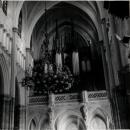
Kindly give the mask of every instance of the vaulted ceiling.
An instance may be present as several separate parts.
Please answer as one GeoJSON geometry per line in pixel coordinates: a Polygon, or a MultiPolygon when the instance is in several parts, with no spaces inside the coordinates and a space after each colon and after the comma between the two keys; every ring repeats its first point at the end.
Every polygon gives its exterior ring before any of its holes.
{"type": "MultiPolygon", "coordinates": [[[[57,18],[58,22],[58,26],[59,34],[61,34],[63,35],[66,30],[70,30],[71,28],[71,21],[73,21],[74,25],[74,30],[81,38],[81,45],[83,45],[83,47],[88,45],[88,41],[92,40],[92,43],[96,43],[97,42],[99,37],[98,38],[99,32],[98,34],[97,20],[98,16],[99,16],[97,7],[97,3],[94,1],[88,2],[90,1],[46,1],[47,15],[47,30],[49,35],[50,41],[51,44],[52,42],[52,40],[55,34],[55,29],[56,24],[55,22],[57,18]]],[[[25,1],[22,8],[24,9],[24,13],[26,9],[26,13],[25,13],[23,14],[25,19],[26,19],[24,23],[26,24],[24,28],[25,32],[29,34],[26,41],[30,42],[29,41],[29,37],[33,36],[32,37],[32,45],[35,50],[34,53],[34,54],[36,58],[38,54],[35,54],[38,52],[44,38],[45,26],[45,1],[25,1]]]]}
{"type": "MultiPolygon", "coordinates": [[[[99,40],[102,40],[100,35],[102,35],[100,32],[99,20],[101,19],[99,12],[99,6],[96,1],[44,1],[25,1],[22,6],[23,22],[24,27],[23,28],[24,35],[28,49],[30,46],[30,42],[32,48],[33,56],[34,60],[39,58],[40,50],[42,42],[43,44],[45,29],[45,2],[46,4],[47,13],[46,11],[47,25],[47,31],[49,35],[49,48],[52,48],[53,44],[53,39],[56,33],[56,19],[58,22],[58,31],[60,36],[65,36],[66,34],[70,34],[72,30],[72,22],[74,26],[74,32],[77,36],[78,37],[78,41],[74,42],[73,46],[71,46],[71,41],[69,44],[65,44],[69,47],[67,48],[73,48],[68,51],[67,49],[68,56],[71,57],[70,51],[77,46],[79,51],[79,56],[80,62],[81,64],[84,59],[84,61],[89,59],[90,60],[95,77],[95,84],[96,82],[101,90],[104,86],[104,82],[102,82],[102,79],[104,79],[103,73],[102,60],[100,49],[98,45],[97,44],[99,40]],[[98,64],[98,66],[94,65],[98,64]],[[99,74],[101,75],[99,78],[99,74]]],[[[87,80],[83,78],[83,84],[81,84],[81,86],[85,86],[87,84],[87,80]]],[[[70,62],[68,62],[69,67],[72,68],[71,66],[71,62],[72,62],[71,58],[70,58],[70,62]]]]}
{"type": "MultiPolygon", "coordinates": [[[[68,3],[62,2],[60,3],[59,3],[51,8],[47,11],[47,17],[48,29],[50,36],[54,33],[55,25],[55,21],[57,18],[59,25],[59,27],[62,28],[67,25],[67,26],[71,26],[68,24],[71,22],[71,18],[73,20],[76,28],[81,28],[83,32],[85,32],[94,40],[98,39],[97,38],[97,32],[95,27],[92,21],[89,16],[80,9],[68,3]]],[[[44,28],[45,24],[45,14],[43,14],[40,18],[36,24],[35,28],[33,29],[36,29],[36,32],[38,38],[39,38],[38,36],[40,36],[43,31],[44,33],[45,26],[44,28]]]]}

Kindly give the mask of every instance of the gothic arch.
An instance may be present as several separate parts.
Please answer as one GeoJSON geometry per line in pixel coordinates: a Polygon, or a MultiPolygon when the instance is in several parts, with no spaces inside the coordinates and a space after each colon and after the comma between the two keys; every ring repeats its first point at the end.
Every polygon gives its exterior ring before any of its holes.
{"type": "MultiPolygon", "coordinates": [[[[102,34],[101,30],[100,19],[104,17],[103,4],[103,2],[95,1],[93,4],[92,2],[88,2],[88,6],[90,6],[88,9],[85,5],[78,3],[80,2],[73,3],[75,2],[66,1],[69,3],[81,9],[90,17],[95,25],[98,32],[99,41],[100,40],[102,40],[102,34]],[[95,16],[98,14],[100,17],[95,16]],[[97,13],[94,12],[98,11],[97,12],[97,13]]],[[[18,20],[20,12],[23,6],[23,4],[27,1],[17,1],[17,2],[15,1],[14,5],[10,4],[11,5],[7,8],[10,8],[11,11],[14,7],[16,9],[15,13],[16,14],[12,16],[15,16],[14,20],[14,24],[13,26],[17,27],[18,25],[18,20]]],[[[35,25],[37,21],[41,16],[44,12],[44,8],[40,8],[42,9],[38,12],[38,14],[35,19],[31,19],[28,21],[33,21],[30,24],[30,28],[28,30],[28,39],[26,40],[29,48],[30,46],[30,41],[32,32],[35,25]]],[[[39,8],[38,3],[37,3],[33,9],[32,9],[30,17],[30,19],[32,15],[34,18],[35,11],[39,9],[37,9],[36,10],[37,6],[39,8]]],[[[57,2],[52,2],[52,4],[49,4],[48,9],[49,9],[60,2],[61,1],[55,1],[57,2]]],[[[13,14],[13,11],[12,10],[12,14],[13,14]]]]}
{"type": "Polygon", "coordinates": [[[97,115],[95,115],[93,119],[91,121],[89,125],[89,129],[91,130],[96,129],[100,129],[107,130],[107,126],[106,123],[101,116],[97,115]]]}
{"type": "MultiPolygon", "coordinates": [[[[90,120],[88,122],[88,128],[90,128],[91,130],[92,125],[91,127],[92,123],[92,122],[96,122],[97,120],[98,124],[100,121],[100,125],[101,123],[104,128],[105,126],[107,130],[108,126],[108,123],[107,125],[108,121],[107,118],[109,117],[106,112],[102,109],[101,108],[97,108],[93,111],[94,112],[90,114],[92,114],[90,120]]],[[[109,121],[109,123],[110,123],[110,122],[109,121]]],[[[99,127],[100,127],[100,126],[99,125],[99,127]]]]}
{"type": "MultiPolygon", "coordinates": [[[[76,32],[80,35],[81,35],[84,40],[85,40],[86,44],[88,44],[88,42],[91,38],[92,40],[92,38],[86,31],[82,29],[78,26],[74,26],[76,27],[74,28],[75,32],[76,32]]],[[[36,39],[36,45],[38,45],[38,43],[42,43],[43,40],[45,40],[41,37],[40,39],[39,37],[37,41],[36,39]]],[[[54,34],[50,36],[50,41],[53,40],[54,34]]],[[[62,27],[61,28],[60,27],[61,33],[64,27],[62,27]]],[[[52,43],[54,42],[49,42],[52,43]]],[[[39,49],[40,49],[40,48],[39,47],[39,49]]]]}
{"type": "MultiPolygon", "coordinates": [[[[98,22],[93,13],[90,11],[93,11],[87,8],[83,5],[79,3],[74,4],[74,2],[72,2],[68,1],[67,3],[71,4],[79,8],[87,14],[92,20],[97,29],[97,32],[98,30],[98,22]]],[[[31,22],[30,23],[30,28],[28,30],[28,38],[27,42],[29,45],[30,41],[31,35],[34,27],[39,18],[44,14],[44,8],[42,8],[34,20],[30,19],[29,21],[33,21],[31,22]]],[[[53,2],[50,6],[49,4],[48,10],[49,9],[55,5],[59,3],[59,1],[54,3],[53,2]]],[[[98,34],[99,36],[100,34],[100,32],[98,32],[98,34]]],[[[34,11],[33,9],[32,14],[34,14],[33,10],[34,11]]],[[[31,14],[30,17],[31,19],[31,14]]]]}
{"type": "MultiPolygon", "coordinates": [[[[101,40],[102,40],[101,36],[100,29],[98,22],[99,22],[96,16],[98,14],[94,13],[97,12],[94,10],[98,9],[96,10],[98,11],[100,7],[99,7],[97,2],[94,3],[94,4],[90,2],[88,2],[88,6],[91,6],[87,8],[86,6],[78,2],[75,3],[73,2],[68,1],[68,3],[73,5],[79,8],[87,14],[89,14],[87,15],[91,18],[97,29],[100,41],[101,40]],[[96,4],[99,8],[95,7],[96,4]]],[[[30,24],[30,28],[28,30],[28,37],[27,41],[28,47],[29,47],[31,35],[34,27],[37,21],[41,16],[44,12],[44,8],[41,8],[40,12],[39,10],[39,7],[37,2],[35,6],[32,10],[30,16],[28,20],[31,22],[29,22],[30,24]],[[38,16],[37,14],[35,18],[35,19],[32,20],[33,17],[34,19],[34,12],[35,12],[36,15],[36,13],[35,11],[38,10],[39,12],[37,12],[38,16]]],[[[23,7],[24,1],[19,1],[21,2],[17,2],[14,6],[16,6],[17,11],[15,11],[16,13],[15,18],[16,20],[15,19],[15,24],[16,28],[18,24],[18,19],[20,12],[21,8],[23,7]]],[[[48,5],[48,9],[49,9],[55,5],[59,3],[59,1],[57,2],[51,2],[53,3],[48,5]]]]}
{"type": "Polygon", "coordinates": [[[37,130],[46,130],[49,126],[49,113],[48,113],[44,115],[41,119],[39,123],[39,129],[37,130]]]}
{"type": "Polygon", "coordinates": [[[38,121],[36,116],[33,116],[29,122],[28,129],[29,130],[37,130],[38,125],[38,121]],[[31,125],[35,125],[35,129],[30,129],[31,125]]]}
{"type": "Polygon", "coordinates": [[[98,115],[102,117],[105,122],[106,122],[107,115],[104,110],[100,108],[96,108],[93,113],[92,118],[96,115],[98,115]]]}
{"type": "Polygon", "coordinates": [[[105,14],[103,8],[103,1],[98,1],[96,2],[97,4],[97,10],[99,14],[101,19],[105,17],[105,14]]]}
{"type": "Polygon", "coordinates": [[[36,123],[34,119],[32,119],[29,126],[29,130],[36,130],[36,123]]]}
{"type": "Polygon", "coordinates": [[[10,17],[13,17],[13,27],[18,27],[18,23],[19,15],[23,5],[24,1],[8,1],[8,13],[10,17]],[[14,10],[15,8],[15,12],[14,10]]]}
{"type": "Polygon", "coordinates": [[[66,127],[69,126],[73,125],[74,127],[78,129],[79,126],[80,130],[82,130],[86,129],[86,125],[83,119],[79,113],[73,110],[67,110],[65,111],[63,113],[63,111],[58,115],[54,122],[55,126],[55,130],[62,130],[60,129],[66,130],[66,127]],[[80,124],[75,124],[78,122],[80,124]],[[80,125],[77,127],[75,126],[80,125]]]}
{"type": "MultiPolygon", "coordinates": [[[[74,26],[74,30],[78,32],[79,32],[80,35],[84,37],[84,40],[85,38],[87,43],[87,40],[91,39],[95,41],[95,43],[97,39],[92,36],[94,35],[90,32],[91,31],[87,32],[84,25],[80,25],[82,24],[76,22],[76,24],[74,26]]],[[[55,30],[55,24],[54,24],[51,29],[52,30],[50,30],[47,32],[53,33],[55,30]]],[[[65,20],[60,21],[62,20],[58,21],[58,23],[59,25],[64,24],[65,20]]],[[[64,26],[63,26],[59,28],[61,29],[59,30],[63,30],[64,26]]],[[[40,39],[42,39],[41,36],[42,35],[38,35],[41,37],[37,39],[42,40],[40,39]]],[[[43,32],[41,30],[43,29],[41,27],[40,32],[43,32]]],[[[54,36],[52,35],[51,35],[50,38],[54,36]]],[[[38,40],[36,41],[39,42],[38,40]]]]}
{"type": "Polygon", "coordinates": [[[10,92],[9,87],[9,81],[10,83],[9,78],[9,72],[8,68],[9,68],[7,65],[6,60],[3,54],[0,54],[0,64],[2,73],[3,81],[3,86],[1,87],[4,87],[0,89],[2,89],[2,94],[5,95],[3,94],[7,95],[11,94],[8,92],[10,92]]]}
{"type": "Polygon", "coordinates": [[[19,107],[20,103],[20,95],[18,85],[18,81],[16,77],[15,82],[15,98],[14,111],[15,111],[14,116],[15,116],[14,123],[16,125],[14,125],[16,129],[19,128],[20,124],[20,119],[19,121],[20,117],[20,111],[19,107]]]}

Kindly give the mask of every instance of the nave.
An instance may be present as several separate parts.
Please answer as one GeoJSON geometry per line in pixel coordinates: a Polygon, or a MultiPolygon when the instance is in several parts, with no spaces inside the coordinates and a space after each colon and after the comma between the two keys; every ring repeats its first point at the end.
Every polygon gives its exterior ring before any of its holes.
{"type": "Polygon", "coordinates": [[[130,45],[130,14],[129,16],[130,5],[130,1],[47,1],[14,1],[0,0],[0,108],[0,130],[88,130],[101,129],[105,130],[112,129],[130,129],[130,116],[129,112],[130,108],[130,79],[129,81],[130,73],[130,45]]]}

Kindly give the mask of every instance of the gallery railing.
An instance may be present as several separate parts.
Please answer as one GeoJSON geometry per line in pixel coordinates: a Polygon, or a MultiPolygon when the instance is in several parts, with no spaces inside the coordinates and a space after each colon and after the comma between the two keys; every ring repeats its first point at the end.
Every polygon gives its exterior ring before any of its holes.
{"type": "Polygon", "coordinates": [[[49,96],[49,98],[46,96],[33,96],[29,97],[29,101],[28,104],[31,105],[46,105],[50,103],[50,96],[51,98],[51,102],[53,102],[55,104],[62,103],[66,103],[73,102],[71,103],[80,102],[85,102],[83,101],[88,102],[86,101],[90,102],[93,101],[106,100],[108,99],[107,94],[107,92],[105,91],[88,91],[90,92],[85,91],[84,92],[80,94],[76,93],[68,94],[57,94],[53,95],[55,94],[49,96]]]}

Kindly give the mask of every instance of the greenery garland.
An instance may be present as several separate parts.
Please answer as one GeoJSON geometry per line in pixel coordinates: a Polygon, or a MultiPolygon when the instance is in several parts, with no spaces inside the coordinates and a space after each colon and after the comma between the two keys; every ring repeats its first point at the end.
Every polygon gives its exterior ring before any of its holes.
{"type": "Polygon", "coordinates": [[[32,70],[32,75],[29,75],[26,71],[26,75],[22,82],[22,85],[26,87],[28,87],[33,90],[34,94],[36,95],[40,95],[47,94],[51,92],[52,93],[58,93],[69,92],[77,81],[75,80],[68,67],[67,66],[59,67],[58,67],[54,64],[50,64],[46,62],[42,62],[45,60],[37,60],[39,61],[35,61],[34,66],[32,70]],[[48,70],[48,73],[45,73],[45,64],[46,64],[54,69],[48,70]]]}

